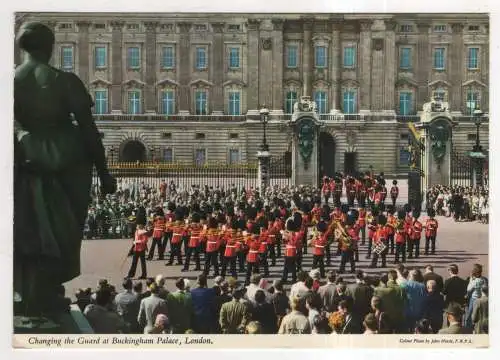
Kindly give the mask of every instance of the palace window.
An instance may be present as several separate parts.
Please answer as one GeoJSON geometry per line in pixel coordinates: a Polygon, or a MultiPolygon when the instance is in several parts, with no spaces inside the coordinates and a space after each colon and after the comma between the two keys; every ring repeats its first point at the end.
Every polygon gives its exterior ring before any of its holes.
{"type": "Polygon", "coordinates": [[[108,91],[105,89],[98,89],[100,90],[95,90],[94,94],[95,102],[94,112],[99,115],[102,114],[107,114],[108,112],[108,91]]]}
{"type": "Polygon", "coordinates": [[[479,108],[480,100],[480,95],[479,91],[473,89],[469,89],[467,92],[466,99],[466,111],[467,115],[473,115],[474,111],[475,110],[479,108]]]}
{"type": "Polygon", "coordinates": [[[163,161],[166,163],[173,163],[173,149],[171,148],[165,148],[163,151],[163,161]]]}
{"type": "Polygon", "coordinates": [[[475,32],[480,30],[480,26],[478,25],[469,25],[468,27],[468,31],[475,32]]]}
{"type": "Polygon", "coordinates": [[[446,61],[445,60],[445,48],[435,48],[434,50],[433,61],[433,65],[434,69],[439,70],[444,70],[446,61]]]}
{"type": "Polygon", "coordinates": [[[443,33],[447,31],[447,26],[443,24],[438,24],[440,25],[434,25],[433,30],[435,32],[439,33],[443,33]]]}
{"type": "Polygon", "coordinates": [[[171,115],[175,114],[175,94],[174,90],[168,89],[164,89],[162,92],[162,96],[161,109],[163,114],[167,115],[171,115]]]}
{"type": "Polygon", "coordinates": [[[400,51],[400,69],[410,69],[412,65],[411,63],[412,53],[412,49],[408,47],[402,47],[400,51]]]}
{"type": "Polygon", "coordinates": [[[141,112],[141,95],[140,91],[136,90],[132,90],[128,92],[128,110],[129,114],[140,114],[141,112]]]}
{"type": "Polygon", "coordinates": [[[292,114],[293,112],[293,107],[294,105],[297,101],[297,92],[295,91],[289,91],[286,93],[285,104],[285,113],[288,114],[292,114]]]}
{"type": "Polygon", "coordinates": [[[287,61],[287,68],[296,68],[298,65],[298,60],[297,62],[298,56],[298,46],[296,45],[288,45],[286,49],[287,61]]]}
{"type": "Polygon", "coordinates": [[[65,71],[73,71],[74,67],[74,51],[73,46],[62,46],[61,49],[61,69],[65,71]]]}
{"type": "Polygon", "coordinates": [[[240,161],[240,153],[238,149],[230,149],[229,152],[229,164],[231,165],[238,164],[240,161]]]}
{"type": "Polygon", "coordinates": [[[206,164],[206,149],[196,149],[195,152],[195,165],[198,166],[202,166],[206,164]]]}
{"type": "Polygon", "coordinates": [[[105,30],[106,28],[106,24],[104,23],[98,23],[94,25],[94,28],[98,30],[105,30]]]}
{"type": "Polygon", "coordinates": [[[472,48],[468,48],[468,55],[467,62],[467,66],[469,70],[474,70],[479,68],[478,63],[479,63],[478,60],[479,48],[475,47],[470,47],[472,48]]]}
{"type": "Polygon", "coordinates": [[[102,45],[100,45],[95,47],[95,67],[99,69],[100,68],[105,68],[107,65],[107,50],[106,46],[102,45]]]}
{"type": "Polygon", "coordinates": [[[343,95],[343,112],[346,114],[352,114],[356,113],[357,108],[356,97],[356,91],[354,90],[344,90],[343,95]]]}
{"type": "Polygon", "coordinates": [[[356,63],[356,48],[353,46],[348,46],[343,48],[343,67],[346,68],[351,68],[355,67],[356,63]]]}
{"type": "Polygon", "coordinates": [[[316,104],[318,114],[326,114],[328,111],[328,106],[327,95],[326,91],[315,91],[314,94],[314,100],[316,104]]]}
{"type": "Polygon", "coordinates": [[[199,70],[203,70],[207,68],[206,49],[207,48],[201,47],[197,47],[196,50],[196,69],[199,70]]]}
{"type": "Polygon", "coordinates": [[[134,47],[129,47],[127,51],[127,65],[129,69],[139,69],[140,67],[140,48],[136,46],[134,47]]]}
{"type": "Polygon", "coordinates": [[[195,93],[195,114],[198,115],[207,115],[208,113],[207,90],[196,90],[195,93]]]}
{"type": "Polygon", "coordinates": [[[240,101],[241,95],[240,91],[229,91],[228,96],[228,114],[231,115],[241,115],[241,103],[240,101]]]}
{"type": "Polygon", "coordinates": [[[315,49],[315,67],[318,68],[323,68],[327,67],[327,48],[324,46],[316,46],[315,49]]]}
{"type": "Polygon", "coordinates": [[[166,46],[162,48],[162,57],[161,62],[163,70],[164,69],[173,69],[175,66],[175,50],[174,46],[166,46]]]}
{"type": "Polygon", "coordinates": [[[229,66],[231,69],[235,69],[240,68],[240,57],[239,48],[237,47],[230,47],[229,50],[229,66]]]}
{"type": "Polygon", "coordinates": [[[401,91],[399,95],[399,114],[402,115],[411,115],[412,111],[412,92],[408,91],[401,91]]]}
{"type": "Polygon", "coordinates": [[[127,30],[139,30],[139,24],[127,24],[127,30]]]}
{"type": "Polygon", "coordinates": [[[403,33],[409,33],[413,32],[413,25],[408,24],[404,24],[400,26],[400,32],[403,33]]]}

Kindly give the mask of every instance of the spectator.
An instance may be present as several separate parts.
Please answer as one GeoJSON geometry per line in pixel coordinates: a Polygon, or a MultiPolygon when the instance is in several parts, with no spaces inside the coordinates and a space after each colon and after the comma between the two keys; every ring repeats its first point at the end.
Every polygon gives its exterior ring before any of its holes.
{"type": "Polygon", "coordinates": [[[319,295],[315,293],[311,293],[305,298],[305,302],[308,313],[308,318],[312,331],[312,333],[317,333],[314,328],[314,324],[316,317],[320,316],[322,304],[321,303],[321,299],[319,295]]]}
{"type": "Polygon", "coordinates": [[[214,288],[207,288],[207,277],[202,273],[197,279],[198,287],[192,290],[191,289],[191,294],[194,311],[194,315],[193,330],[199,334],[209,334],[215,325],[214,323],[215,319],[214,315],[215,305],[215,298],[216,294],[214,288]]]}
{"type": "Polygon", "coordinates": [[[259,285],[262,279],[262,277],[258,274],[253,274],[250,279],[250,283],[247,287],[245,298],[253,305],[255,305],[255,296],[256,292],[260,290],[264,291],[266,298],[266,299],[270,299],[270,295],[267,291],[267,290],[262,289],[259,285]]]}
{"type": "Polygon", "coordinates": [[[144,334],[148,334],[154,327],[155,322],[158,314],[162,314],[167,315],[168,310],[166,301],[159,296],[160,290],[155,282],[150,287],[151,295],[148,297],[141,300],[139,312],[137,320],[139,325],[144,329],[144,334]]]}
{"type": "Polygon", "coordinates": [[[309,288],[305,285],[305,283],[308,277],[307,273],[301,270],[298,274],[297,279],[298,279],[297,283],[296,283],[291,286],[290,293],[290,298],[294,297],[298,297],[299,298],[303,296],[307,293],[309,292],[309,288]]]}
{"type": "Polygon", "coordinates": [[[233,299],[229,302],[223,304],[221,308],[219,322],[222,333],[227,334],[235,334],[242,333],[249,320],[250,316],[248,305],[245,304],[240,301],[244,294],[244,289],[240,287],[234,290],[232,295],[233,299]]]}
{"type": "Polygon", "coordinates": [[[280,334],[311,334],[311,329],[309,321],[307,317],[302,313],[298,310],[300,302],[298,297],[292,297],[290,300],[291,312],[284,317],[278,332],[280,334]]]}
{"type": "Polygon", "coordinates": [[[462,308],[459,304],[455,303],[450,303],[445,311],[449,325],[449,327],[439,330],[438,334],[469,334],[473,332],[468,329],[462,327],[462,316],[463,312],[462,308]]]}
{"type": "Polygon", "coordinates": [[[321,277],[320,270],[318,269],[314,269],[310,272],[309,276],[312,280],[313,281],[312,285],[312,289],[310,289],[314,292],[317,292],[319,289],[321,285],[321,281],[320,283],[321,277]]]}
{"type": "Polygon", "coordinates": [[[382,334],[392,334],[392,325],[389,316],[384,312],[383,308],[383,304],[380,297],[374,295],[371,300],[371,308],[372,312],[375,317],[377,326],[377,333],[382,334]]]}
{"type": "Polygon", "coordinates": [[[425,296],[425,286],[421,283],[415,280],[422,277],[420,272],[415,269],[409,272],[409,280],[401,285],[405,291],[407,296],[406,309],[405,313],[409,328],[414,328],[417,321],[421,319],[423,314],[423,303],[425,296]]]}
{"type": "Polygon", "coordinates": [[[434,280],[436,283],[436,291],[440,294],[443,290],[444,284],[442,276],[439,275],[434,272],[434,267],[431,265],[426,265],[425,269],[425,273],[423,279],[425,284],[427,284],[429,280],[434,280]]]}
{"type": "Polygon", "coordinates": [[[131,279],[125,279],[123,285],[124,291],[120,293],[115,296],[115,301],[117,313],[120,315],[127,324],[131,330],[135,331],[139,329],[137,321],[137,317],[139,312],[140,305],[140,301],[137,295],[132,291],[133,283],[131,279]]]}
{"type": "Polygon", "coordinates": [[[252,321],[246,326],[245,333],[248,334],[262,334],[262,328],[261,324],[257,321],[252,321]]]}
{"type": "Polygon", "coordinates": [[[340,303],[340,302],[345,300],[349,300],[352,305],[353,300],[351,296],[347,293],[347,286],[345,282],[341,278],[337,279],[336,290],[334,294],[333,304],[337,310],[340,303]]]}
{"type": "Polygon", "coordinates": [[[438,331],[442,328],[443,322],[444,298],[438,290],[438,286],[435,280],[427,280],[427,293],[424,300],[423,307],[423,317],[429,320],[432,329],[434,334],[438,333],[438,331]]]}
{"type": "Polygon", "coordinates": [[[79,289],[79,291],[75,294],[76,300],[77,298],[76,303],[78,306],[82,314],[87,306],[88,305],[92,303],[91,297],[92,293],[92,292],[90,288],[86,288],[88,289],[79,289]]]}
{"type": "Polygon", "coordinates": [[[167,306],[168,310],[170,327],[173,334],[184,334],[186,330],[191,328],[192,321],[194,313],[191,294],[185,291],[185,283],[183,278],[179,278],[176,282],[175,285],[177,289],[176,291],[168,294],[167,299],[167,306]]]}
{"type": "Polygon", "coordinates": [[[165,287],[165,280],[163,275],[161,274],[160,274],[156,276],[155,281],[157,285],[158,289],[158,293],[159,297],[165,300],[166,300],[169,293],[167,289],[165,287]]]}
{"type": "Polygon", "coordinates": [[[274,284],[274,288],[275,290],[272,298],[272,302],[277,319],[277,325],[279,329],[279,327],[283,318],[287,313],[290,309],[289,299],[285,294],[281,280],[277,280],[274,284]]]}
{"type": "Polygon", "coordinates": [[[266,296],[263,290],[258,290],[255,295],[255,304],[252,310],[252,319],[259,322],[262,327],[262,334],[272,334],[276,333],[277,329],[277,318],[272,304],[266,302],[266,296]]]}
{"type": "Polygon", "coordinates": [[[482,296],[476,300],[473,306],[472,317],[472,321],[474,325],[474,334],[488,334],[488,286],[484,285],[481,290],[482,290],[482,296]]]}
{"type": "Polygon", "coordinates": [[[339,303],[338,308],[339,312],[344,316],[344,323],[343,328],[341,332],[343,334],[362,334],[362,321],[357,315],[352,312],[352,299],[350,300],[343,300],[339,303]]]}
{"type": "Polygon", "coordinates": [[[327,274],[327,283],[319,288],[318,292],[322,300],[324,309],[329,313],[336,312],[337,308],[334,301],[335,298],[336,288],[335,280],[336,282],[336,273],[333,271],[329,271],[327,274]]]}
{"type": "Polygon", "coordinates": [[[479,264],[474,264],[473,269],[470,276],[467,288],[467,293],[468,303],[465,321],[465,327],[471,330],[473,329],[472,314],[473,306],[476,300],[480,298],[482,294],[481,288],[488,285],[488,280],[482,276],[482,266],[479,264]]]}
{"type": "Polygon", "coordinates": [[[426,319],[421,319],[423,320],[418,321],[416,325],[414,330],[415,334],[432,334],[433,332],[430,322],[426,319]]]}
{"type": "Polygon", "coordinates": [[[138,298],[139,304],[142,299],[146,297],[145,294],[147,293],[143,293],[143,283],[141,282],[136,282],[133,286],[133,291],[134,295],[138,298]]]}
{"type": "Polygon", "coordinates": [[[158,314],[155,321],[154,326],[152,329],[148,330],[148,334],[167,334],[171,333],[169,327],[169,321],[166,315],[162,314],[158,314]]]}
{"type": "Polygon", "coordinates": [[[374,292],[373,288],[366,283],[366,277],[363,271],[358,271],[356,274],[356,283],[353,285],[347,287],[346,294],[352,297],[354,302],[353,305],[353,311],[363,318],[370,312],[370,302],[374,292]]]}
{"type": "Polygon", "coordinates": [[[378,323],[376,318],[374,314],[370,313],[365,316],[363,324],[365,330],[363,334],[377,334],[378,332],[378,323]]]}
{"type": "Polygon", "coordinates": [[[451,303],[457,303],[461,305],[465,305],[465,301],[467,292],[467,283],[465,280],[458,276],[458,266],[455,264],[453,264],[448,267],[448,272],[450,277],[445,281],[443,291],[443,295],[445,295],[445,305],[447,306],[451,303]]]}
{"type": "Polygon", "coordinates": [[[103,288],[95,291],[95,304],[90,304],[84,309],[84,314],[95,333],[100,334],[128,333],[128,327],[125,321],[115,312],[109,309],[109,305],[113,299],[110,290],[107,288],[103,288]]]}

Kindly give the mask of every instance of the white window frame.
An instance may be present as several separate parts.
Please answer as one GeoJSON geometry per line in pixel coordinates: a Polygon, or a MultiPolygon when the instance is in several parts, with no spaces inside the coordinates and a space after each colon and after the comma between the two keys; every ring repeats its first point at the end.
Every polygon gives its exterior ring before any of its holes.
{"type": "Polygon", "coordinates": [[[127,107],[128,113],[133,115],[137,115],[142,113],[142,94],[141,90],[137,89],[131,89],[127,91],[127,107]],[[131,99],[131,94],[134,94],[138,94],[138,100],[137,98],[131,99]],[[131,106],[131,102],[132,100],[134,105],[131,106]],[[136,106],[138,106],[138,109],[136,109],[136,106]]]}
{"type": "Polygon", "coordinates": [[[109,113],[109,93],[108,89],[104,88],[97,88],[93,90],[94,94],[94,103],[95,101],[94,109],[94,113],[97,115],[101,115],[109,113]],[[102,112],[98,112],[98,103],[101,103],[104,102],[104,110],[106,110],[102,112]],[[99,99],[97,95],[98,93],[100,94],[104,93],[104,99],[99,99]]]}
{"type": "Polygon", "coordinates": [[[136,70],[141,68],[141,47],[136,45],[132,45],[134,46],[128,46],[127,49],[127,68],[130,69],[136,70]],[[138,53],[137,58],[137,62],[138,60],[137,66],[133,65],[130,51],[132,49],[137,49],[138,53]]]}
{"type": "Polygon", "coordinates": [[[228,89],[228,115],[234,116],[238,116],[241,115],[241,106],[242,94],[241,90],[230,89],[229,91],[228,89]],[[236,103],[236,99],[232,99],[233,94],[238,96],[238,100],[236,103]],[[236,109],[235,104],[237,103],[238,108],[236,109]]]}

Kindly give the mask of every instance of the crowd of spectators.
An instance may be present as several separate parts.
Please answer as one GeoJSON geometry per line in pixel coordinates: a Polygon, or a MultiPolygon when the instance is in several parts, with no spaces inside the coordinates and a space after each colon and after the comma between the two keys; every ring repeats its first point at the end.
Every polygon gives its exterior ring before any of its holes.
{"type": "Polygon", "coordinates": [[[488,281],[482,274],[482,265],[475,264],[469,277],[465,280],[459,276],[457,264],[448,267],[449,277],[445,280],[428,265],[422,270],[400,265],[380,277],[370,276],[361,271],[357,271],[355,283],[347,283],[333,272],[328,273],[327,283],[321,283],[319,273],[314,270],[310,273],[301,272],[296,283],[286,290],[280,280],[270,283],[259,275],[254,275],[249,286],[244,287],[234,279],[215,278],[213,287],[209,287],[205,275],[199,275],[193,288],[190,280],[180,278],[175,283],[175,289],[167,289],[163,275],[147,279],[145,289],[142,282],[123,281],[123,290],[119,292],[105,280],[101,280],[95,292],[88,289],[79,291],[76,295],[76,302],[86,317],[95,333],[166,334],[333,334],[460,334],[467,333],[488,334],[488,281]]]}

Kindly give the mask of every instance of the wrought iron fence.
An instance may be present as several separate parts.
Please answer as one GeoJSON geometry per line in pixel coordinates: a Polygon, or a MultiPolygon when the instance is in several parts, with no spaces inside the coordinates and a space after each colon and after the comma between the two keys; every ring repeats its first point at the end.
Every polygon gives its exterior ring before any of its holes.
{"type": "Polygon", "coordinates": [[[473,182],[472,180],[473,172],[473,162],[471,158],[465,153],[460,153],[456,151],[452,151],[451,158],[451,185],[467,186],[471,186],[473,182]]]}

